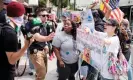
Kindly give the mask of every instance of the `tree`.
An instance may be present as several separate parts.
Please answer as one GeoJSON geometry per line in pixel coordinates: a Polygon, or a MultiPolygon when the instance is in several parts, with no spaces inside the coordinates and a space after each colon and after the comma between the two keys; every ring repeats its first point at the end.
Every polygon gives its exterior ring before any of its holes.
{"type": "Polygon", "coordinates": [[[39,6],[42,7],[46,7],[47,0],[39,0],[39,6]]]}
{"type": "Polygon", "coordinates": [[[61,3],[61,8],[66,8],[68,5],[68,1],[70,0],[50,0],[50,1],[53,5],[58,7],[61,3]],[[60,4],[59,5],[59,3],[60,3],[60,4]]]}
{"type": "Polygon", "coordinates": [[[70,9],[73,10],[74,10],[74,3],[71,3],[70,5],[70,9]]]}
{"type": "Polygon", "coordinates": [[[67,2],[71,0],[51,0],[50,1],[54,6],[58,7],[57,10],[57,16],[60,20],[62,12],[62,8],[66,8],[69,4],[69,2],[67,2]]]}

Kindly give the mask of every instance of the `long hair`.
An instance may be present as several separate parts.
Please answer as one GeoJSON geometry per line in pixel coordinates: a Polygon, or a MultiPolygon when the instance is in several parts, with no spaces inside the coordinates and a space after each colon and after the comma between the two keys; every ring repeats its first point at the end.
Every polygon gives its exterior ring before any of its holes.
{"type": "Polygon", "coordinates": [[[71,34],[73,38],[73,50],[76,51],[77,49],[76,37],[77,31],[77,27],[76,22],[75,24],[72,20],[71,23],[72,27],[71,34]]]}
{"type": "Polygon", "coordinates": [[[76,40],[77,28],[76,22],[75,24],[72,20],[71,22],[72,27],[71,34],[72,35],[74,40],[76,40]]]}

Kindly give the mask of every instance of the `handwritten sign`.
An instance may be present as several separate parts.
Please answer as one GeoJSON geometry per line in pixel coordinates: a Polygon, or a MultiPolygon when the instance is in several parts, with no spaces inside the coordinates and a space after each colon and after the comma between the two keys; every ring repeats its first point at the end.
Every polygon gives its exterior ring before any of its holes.
{"type": "Polygon", "coordinates": [[[82,12],[79,11],[72,11],[71,14],[71,20],[77,23],[81,22],[81,17],[80,13],[82,12]]]}
{"type": "Polygon", "coordinates": [[[86,62],[92,65],[92,66],[98,69],[102,69],[100,68],[101,66],[100,67],[101,63],[100,65],[101,61],[100,63],[102,57],[101,56],[103,48],[104,43],[103,38],[105,36],[103,36],[97,32],[93,32],[92,34],[89,30],[89,34],[87,31],[86,33],[84,29],[77,29],[77,44],[78,42],[77,47],[79,49],[81,53],[83,53],[84,56],[83,57],[82,56],[83,60],[88,61],[86,62]],[[85,57],[87,52],[86,53],[86,49],[90,49],[90,55],[89,56],[91,57],[86,56],[88,57],[85,57]],[[88,58],[88,60],[86,59],[83,58],[88,58]]]}
{"type": "Polygon", "coordinates": [[[91,9],[88,9],[88,10],[81,12],[81,19],[82,23],[89,23],[87,22],[91,23],[89,22],[94,22],[91,9]]]}

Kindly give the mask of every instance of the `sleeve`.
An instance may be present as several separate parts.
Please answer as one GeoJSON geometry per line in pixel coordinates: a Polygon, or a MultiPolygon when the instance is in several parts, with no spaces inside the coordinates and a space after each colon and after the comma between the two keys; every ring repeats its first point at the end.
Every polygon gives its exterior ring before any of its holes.
{"type": "Polygon", "coordinates": [[[118,55],[120,45],[119,40],[117,37],[115,37],[111,39],[111,44],[109,46],[108,52],[110,52],[114,54],[115,56],[116,57],[117,57],[117,53],[118,55]]]}
{"type": "Polygon", "coordinates": [[[52,45],[58,48],[62,47],[61,46],[61,41],[59,37],[59,35],[56,35],[53,40],[52,43],[52,45]]]}
{"type": "Polygon", "coordinates": [[[9,31],[5,31],[4,40],[4,48],[6,52],[17,52],[18,48],[18,42],[17,35],[14,31],[13,33],[13,30],[7,30],[9,31]]]}

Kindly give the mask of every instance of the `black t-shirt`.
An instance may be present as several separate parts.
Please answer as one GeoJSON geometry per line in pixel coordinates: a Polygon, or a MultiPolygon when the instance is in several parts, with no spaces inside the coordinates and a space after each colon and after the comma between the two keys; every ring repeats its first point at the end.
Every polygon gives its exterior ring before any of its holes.
{"type": "Polygon", "coordinates": [[[7,80],[12,80],[12,79],[14,76],[15,69],[15,65],[11,65],[8,61],[7,54],[6,56],[6,52],[17,52],[18,48],[18,42],[17,35],[14,29],[12,28],[5,28],[3,29],[2,30],[2,34],[0,36],[0,65],[1,63],[0,68],[0,79],[7,80]]]}
{"type": "MultiPolygon", "coordinates": [[[[43,50],[46,45],[46,42],[40,42],[37,41],[33,42],[29,48],[31,50],[38,49],[39,50],[43,50]]],[[[40,28],[39,32],[37,32],[44,36],[47,36],[47,31],[45,26],[43,25],[41,25],[40,28]]],[[[37,31],[38,31],[38,30],[37,29],[37,31]]]]}

